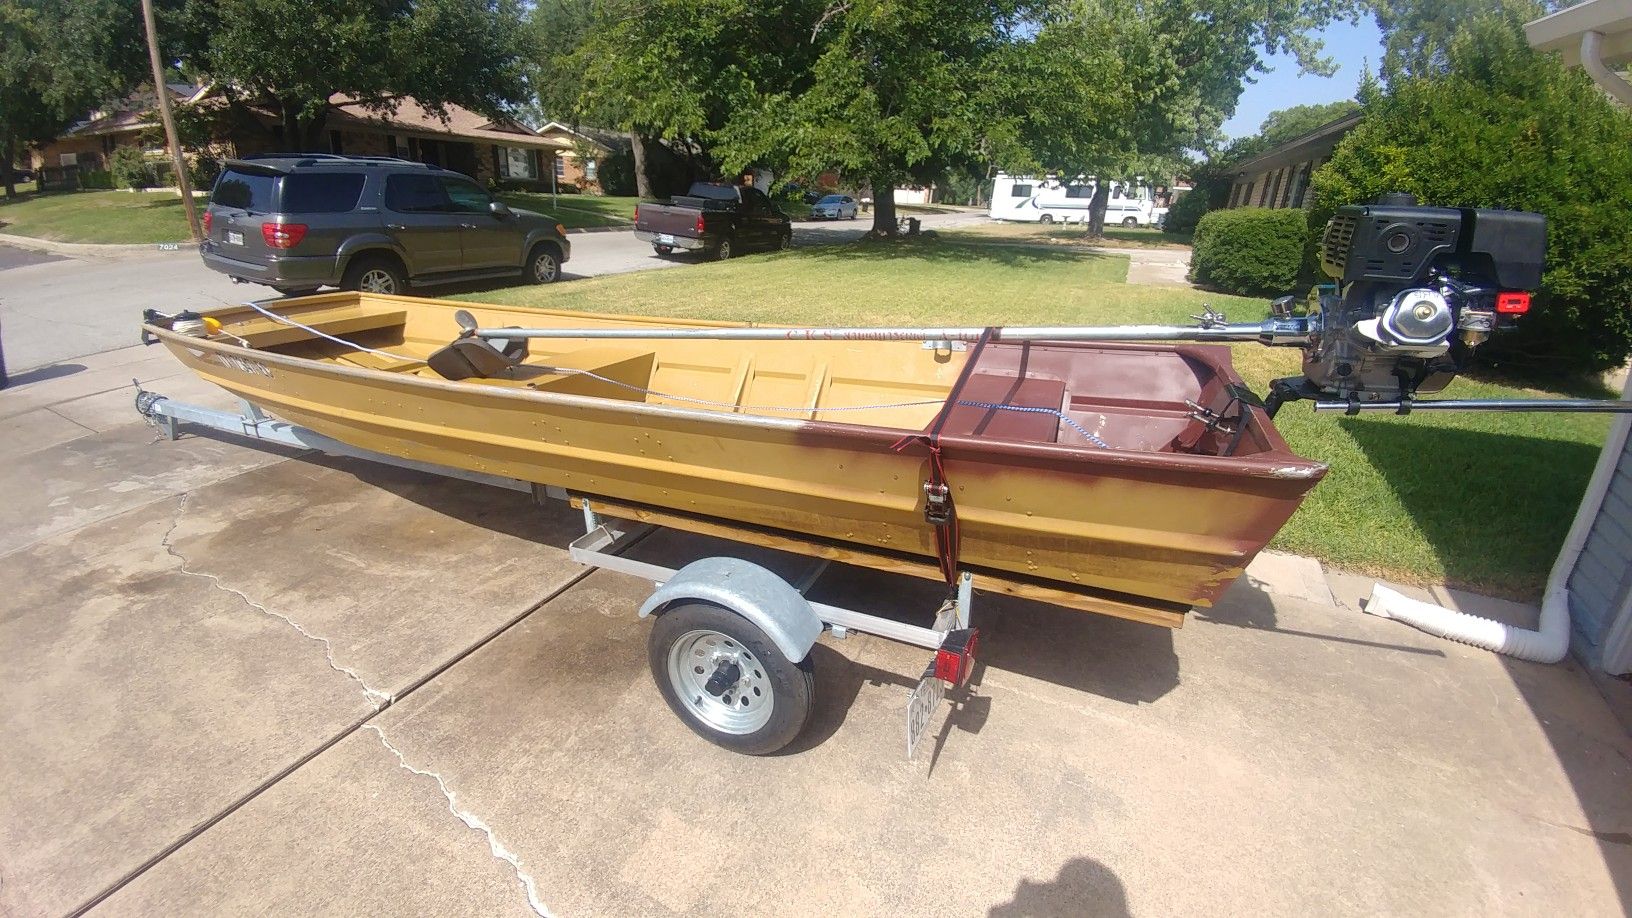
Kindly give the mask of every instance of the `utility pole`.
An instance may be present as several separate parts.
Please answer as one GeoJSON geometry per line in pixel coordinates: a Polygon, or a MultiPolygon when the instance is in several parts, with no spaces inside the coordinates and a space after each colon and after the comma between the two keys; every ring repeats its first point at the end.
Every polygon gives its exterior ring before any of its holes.
{"type": "Polygon", "coordinates": [[[177,134],[157,40],[155,17],[152,0],[141,0],[147,36],[147,43],[156,97],[173,164],[178,190],[180,194],[192,241],[197,244],[202,240],[186,163],[177,134]]]}

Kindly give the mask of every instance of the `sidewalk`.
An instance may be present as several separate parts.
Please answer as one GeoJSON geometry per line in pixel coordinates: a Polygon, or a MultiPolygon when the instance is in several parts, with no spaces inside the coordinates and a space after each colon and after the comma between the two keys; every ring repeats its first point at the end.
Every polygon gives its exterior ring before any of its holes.
{"type": "MultiPolygon", "coordinates": [[[[574,565],[563,550],[580,525],[575,512],[489,488],[324,457],[272,453],[198,435],[164,442],[133,413],[129,378],[182,400],[231,403],[155,349],[131,348],[76,361],[83,369],[41,372],[0,393],[0,561],[3,710],[0,714],[0,912],[196,913],[693,914],[747,911],[869,915],[1125,915],[1620,914],[1632,900],[1632,741],[1587,676],[1572,663],[1549,667],[1505,659],[1355,611],[1369,584],[1296,556],[1264,555],[1219,604],[1173,631],[984,594],[976,601],[983,660],[976,691],[913,762],[901,756],[904,695],[924,666],[924,652],[873,638],[822,641],[815,652],[818,708],[808,734],[786,754],[757,760],[728,754],[694,737],[664,706],[647,672],[646,624],[632,611],[651,584],[574,565]]],[[[915,608],[933,601],[935,585],[838,567],[819,585],[819,601],[915,608]]],[[[666,533],[648,550],[683,557],[689,540],[666,533]]]]}

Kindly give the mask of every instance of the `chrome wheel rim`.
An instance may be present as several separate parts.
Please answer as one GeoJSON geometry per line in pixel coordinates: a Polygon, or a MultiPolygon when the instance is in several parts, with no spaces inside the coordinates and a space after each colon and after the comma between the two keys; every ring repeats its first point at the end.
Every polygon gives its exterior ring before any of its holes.
{"type": "Polygon", "coordinates": [[[669,647],[667,671],[671,686],[683,706],[708,726],[723,733],[742,735],[753,733],[770,721],[774,706],[771,684],[762,662],[736,639],[714,630],[694,630],[684,634],[669,647]],[[720,666],[733,664],[739,668],[739,678],[717,696],[709,694],[705,686],[720,666]]]}
{"type": "Polygon", "coordinates": [[[730,258],[731,254],[731,245],[729,241],[721,241],[719,248],[719,260],[726,260],[730,258]]]}
{"type": "Polygon", "coordinates": [[[533,260],[533,277],[540,282],[551,282],[555,279],[558,269],[557,263],[552,254],[543,253],[533,260]]]}
{"type": "Polygon", "coordinates": [[[392,294],[396,292],[396,280],[387,270],[380,268],[374,268],[365,272],[360,279],[359,289],[365,292],[387,294],[392,294]]]}

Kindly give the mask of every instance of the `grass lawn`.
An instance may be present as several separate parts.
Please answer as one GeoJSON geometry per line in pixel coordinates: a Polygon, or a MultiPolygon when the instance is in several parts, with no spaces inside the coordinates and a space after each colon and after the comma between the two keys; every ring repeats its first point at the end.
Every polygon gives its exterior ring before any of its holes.
{"type": "MultiPolygon", "coordinates": [[[[1296,452],[1331,465],[1331,471],[1273,543],[1275,548],[1315,556],[1348,570],[1404,581],[1441,582],[1521,599],[1538,597],[1609,427],[1607,417],[1590,415],[1454,414],[1316,416],[1304,402],[1284,408],[1276,423],[1296,452]]],[[[1183,322],[1207,301],[1241,321],[1264,313],[1265,302],[1169,287],[1127,285],[1125,257],[1057,250],[963,245],[941,240],[891,244],[874,242],[793,250],[680,269],[609,276],[546,287],[516,287],[464,295],[466,299],[567,309],[812,325],[1022,325],[1183,322]]],[[[1237,346],[1234,365],[1258,393],[1265,392],[1269,378],[1298,373],[1298,350],[1237,346]]],[[[1450,397],[1536,396],[1544,393],[1463,378],[1444,394],[1450,397]]]]}
{"type": "Polygon", "coordinates": [[[1153,228],[1106,227],[1104,239],[1088,242],[1081,226],[1057,224],[992,222],[939,231],[944,236],[951,239],[978,240],[994,239],[1068,245],[1092,245],[1102,247],[1153,248],[1187,248],[1191,243],[1191,233],[1169,233],[1153,228]]]}
{"type": "Polygon", "coordinates": [[[634,208],[640,199],[635,197],[581,195],[577,194],[553,196],[547,193],[507,191],[498,193],[498,197],[510,206],[553,216],[569,229],[611,226],[626,226],[632,221],[634,208]]]}
{"type": "Polygon", "coordinates": [[[190,236],[179,196],[168,192],[77,191],[34,194],[11,200],[0,199],[0,232],[73,243],[140,243],[185,242],[190,236]]]}

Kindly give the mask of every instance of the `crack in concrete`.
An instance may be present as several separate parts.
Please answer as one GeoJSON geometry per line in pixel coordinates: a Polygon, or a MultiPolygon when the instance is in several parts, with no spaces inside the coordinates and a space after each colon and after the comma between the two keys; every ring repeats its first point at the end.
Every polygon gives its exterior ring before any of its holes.
{"type": "Polygon", "coordinates": [[[266,615],[283,621],[304,638],[323,645],[326,659],[331,668],[353,680],[363,692],[368,703],[378,712],[393,701],[390,695],[372,688],[354,669],[338,663],[335,658],[333,645],[329,639],[311,632],[288,616],[271,610],[239,590],[224,584],[218,575],[189,569],[190,561],[174,547],[171,540],[183,517],[191,497],[191,492],[184,492],[172,522],[160,542],[167,553],[179,562],[179,569],[182,573],[210,581],[215,588],[235,596],[247,605],[266,615]]]}
{"type": "Polygon", "coordinates": [[[409,764],[403,753],[390,742],[381,728],[373,724],[364,724],[365,728],[376,732],[384,748],[396,757],[399,767],[414,774],[433,779],[446,800],[450,812],[469,828],[484,833],[491,854],[494,858],[505,862],[525,889],[529,906],[541,918],[554,918],[547,906],[540,900],[534,879],[522,867],[518,856],[503,845],[491,827],[475,815],[458,807],[456,796],[439,773],[417,768],[409,764]]]}

